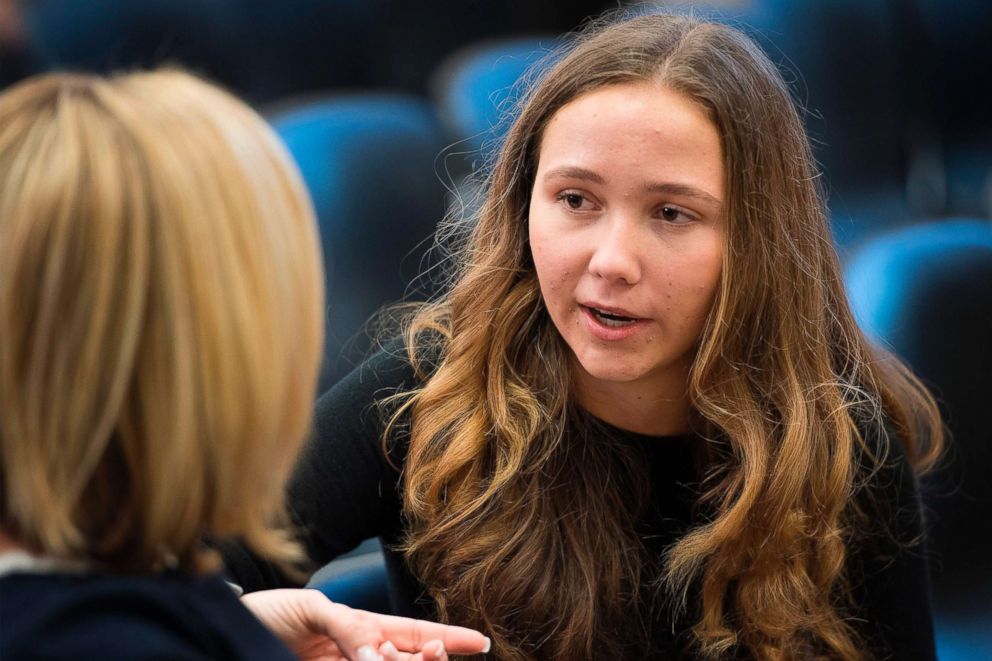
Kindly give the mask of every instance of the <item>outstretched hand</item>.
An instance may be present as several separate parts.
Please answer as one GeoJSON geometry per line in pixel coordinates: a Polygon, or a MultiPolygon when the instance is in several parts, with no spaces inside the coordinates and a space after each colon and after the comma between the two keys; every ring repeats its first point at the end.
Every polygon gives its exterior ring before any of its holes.
{"type": "Polygon", "coordinates": [[[479,632],[465,628],[406,618],[383,615],[355,609],[330,601],[321,591],[310,589],[278,589],[245,594],[241,600],[292,652],[305,661],[447,661],[447,654],[476,654],[489,651],[489,640],[479,632]]]}

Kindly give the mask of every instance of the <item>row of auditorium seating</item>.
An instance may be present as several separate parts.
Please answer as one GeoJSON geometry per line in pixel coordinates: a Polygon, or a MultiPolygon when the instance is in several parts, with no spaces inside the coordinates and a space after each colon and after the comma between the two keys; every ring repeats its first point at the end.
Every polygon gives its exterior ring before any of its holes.
{"type": "MultiPolygon", "coordinates": [[[[212,78],[254,102],[263,103],[296,94],[342,87],[385,87],[416,93],[422,93],[429,73],[440,59],[459,46],[487,37],[537,31],[563,32],[616,3],[600,0],[537,3],[518,0],[341,0],[122,0],[10,0],[0,11],[0,23],[15,4],[23,9],[24,50],[17,67],[28,72],[40,68],[68,68],[104,71],[177,61],[212,78]]],[[[4,80],[3,61],[0,57],[0,81],[4,80]]],[[[0,55],[3,51],[3,32],[0,28],[0,55]]]]}
{"type": "MultiPolygon", "coordinates": [[[[756,36],[775,60],[788,69],[825,171],[840,242],[850,246],[875,229],[896,224],[907,216],[992,215],[992,122],[988,122],[988,72],[992,64],[992,8],[983,0],[703,0],[676,2],[658,0],[640,5],[639,11],[675,6],[742,26],[756,36]]],[[[30,69],[59,67],[102,71],[176,61],[205,73],[256,103],[266,104],[292,95],[372,86],[424,96],[442,59],[461,47],[488,38],[532,32],[559,34],[580,25],[583,18],[616,4],[601,0],[537,3],[515,0],[402,2],[397,0],[160,0],[32,0],[23,2],[24,48],[30,69]]],[[[0,42],[0,69],[4,69],[3,46],[0,42]]]]}

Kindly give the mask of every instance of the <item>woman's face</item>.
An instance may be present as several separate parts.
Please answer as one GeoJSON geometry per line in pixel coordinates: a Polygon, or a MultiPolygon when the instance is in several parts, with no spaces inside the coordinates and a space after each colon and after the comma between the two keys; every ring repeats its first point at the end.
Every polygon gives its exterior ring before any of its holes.
{"type": "Polygon", "coordinates": [[[719,133],[702,108],[682,95],[656,84],[617,84],[586,93],[562,107],[551,119],[543,136],[529,214],[529,239],[543,298],[554,324],[574,355],[577,380],[586,390],[627,391],[684,397],[688,368],[719,283],[723,250],[724,170],[719,133]]]}

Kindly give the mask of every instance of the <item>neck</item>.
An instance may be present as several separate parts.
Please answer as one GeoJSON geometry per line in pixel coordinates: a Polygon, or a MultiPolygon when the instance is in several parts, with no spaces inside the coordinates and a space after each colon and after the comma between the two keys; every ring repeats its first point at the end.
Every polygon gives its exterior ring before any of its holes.
{"type": "Polygon", "coordinates": [[[684,434],[689,431],[689,407],[685,378],[663,380],[649,379],[627,382],[616,382],[594,379],[579,366],[573,372],[573,384],[577,403],[591,415],[615,427],[637,433],[652,436],[675,436],[684,434]]]}

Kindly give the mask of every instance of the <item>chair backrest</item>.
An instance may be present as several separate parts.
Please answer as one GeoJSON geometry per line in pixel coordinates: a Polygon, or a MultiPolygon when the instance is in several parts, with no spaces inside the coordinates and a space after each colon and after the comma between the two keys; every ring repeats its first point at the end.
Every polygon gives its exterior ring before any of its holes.
{"type": "Polygon", "coordinates": [[[454,152],[467,152],[473,157],[485,156],[492,147],[498,144],[508,126],[509,113],[520,89],[518,84],[527,71],[546,57],[554,43],[554,36],[531,36],[481,42],[456,51],[442,62],[433,77],[433,89],[441,120],[447,132],[449,139],[456,142],[454,152]]]}
{"type": "Polygon", "coordinates": [[[430,105],[419,99],[403,95],[367,94],[330,96],[303,102],[275,113],[271,121],[298,163],[316,206],[327,270],[329,299],[325,366],[320,383],[324,389],[345,374],[364,354],[369,345],[361,329],[381,306],[404,299],[409,285],[423,269],[423,259],[444,209],[444,188],[435,171],[435,161],[443,142],[430,105]]]}
{"type": "Polygon", "coordinates": [[[945,464],[924,487],[924,496],[931,514],[935,595],[939,604],[981,601],[992,614],[992,474],[992,425],[985,416],[992,398],[992,222],[961,220],[919,224],[875,237],[851,257],[846,270],[846,283],[855,314],[864,331],[908,362],[912,369],[931,387],[940,402],[951,434],[951,448],[945,464]]]}
{"type": "Polygon", "coordinates": [[[353,608],[387,614],[393,612],[389,596],[390,592],[388,574],[381,549],[375,549],[367,552],[335,560],[324,567],[313,576],[308,586],[319,590],[334,602],[342,603],[353,608]]]}
{"type": "Polygon", "coordinates": [[[793,89],[806,111],[806,121],[818,160],[824,165],[830,190],[848,204],[877,190],[904,186],[906,173],[903,92],[898,47],[898,16],[892,3],[882,0],[759,0],[750,4],[739,17],[764,47],[773,61],[784,66],[793,89]]]}
{"type": "Polygon", "coordinates": [[[907,179],[914,154],[908,141],[906,121],[915,96],[908,88],[908,72],[900,52],[903,18],[900,4],[884,0],[754,0],[709,10],[711,17],[741,28],[755,39],[782,71],[801,109],[816,159],[821,166],[831,220],[838,245],[845,250],[860,243],[866,236],[900,225],[905,218],[927,212],[928,194],[917,185],[910,194],[907,179]]]}
{"type": "Polygon", "coordinates": [[[96,0],[45,0],[25,4],[25,24],[30,47],[39,65],[45,68],[79,70],[97,73],[106,73],[121,69],[147,68],[165,64],[180,64],[226,85],[241,88],[246,74],[239,42],[244,26],[238,0],[96,0]]]}
{"type": "Polygon", "coordinates": [[[391,49],[386,45],[369,38],[373,28],[382,17],[378,3],[360,0],[237,0],[238,10],[243,17],[244,28],[239,45],[246,73],[245,94],[256,103],[268,103],[285,97],[335,89],[368,86],[370,82],[370,57],[391,49]]]}
{"type": "Polygon", "coordinates": [[[912,45],[915,65],[927,76],[926,96],[933,116],[924,118],[933,122],[938,137],[941,163],[946,179],[947,212],[957,214],[979,214],[986,218],[992,217],[992,123],[989,111],[992,94],[988,81],[992,67],[992,8],[986,0],[956,0],[952,2],[937,0],[914,0],[911,4],[917,12],[919,38],[912,45]]]}

